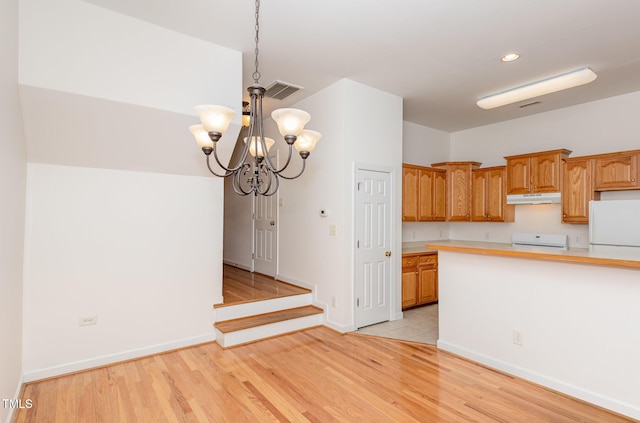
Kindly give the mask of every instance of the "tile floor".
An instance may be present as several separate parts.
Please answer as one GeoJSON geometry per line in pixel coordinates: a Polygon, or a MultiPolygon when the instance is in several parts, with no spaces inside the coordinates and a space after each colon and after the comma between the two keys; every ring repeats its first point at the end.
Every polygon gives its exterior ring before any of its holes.
{"type": "Polygon", "coordinates": [[[385,322],[358,329],[356,333],[411,341],[435,345],[438,339],[438,304],[434,304],[403,311],[403,320],[398,320],[385,322]]]}

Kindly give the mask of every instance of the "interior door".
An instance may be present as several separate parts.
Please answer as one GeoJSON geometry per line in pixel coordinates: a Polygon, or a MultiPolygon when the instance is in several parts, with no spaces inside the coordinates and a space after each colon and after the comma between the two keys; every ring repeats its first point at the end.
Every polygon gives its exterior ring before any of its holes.
{"type": "Polygon", "coordinates": [[[359,169],[357,175],[356,210],[355,218],[356,234],[356,251],[355,292],[356,302],[355,323],[357,328],[389,320],[390,316],[391,249],[391,176],[389,172],[383,172],[359,169]]]}
{"type": "MultiPolygon", "coordinates": [[[[254,260],[254,271],[268,276],[275,277],[277,268],[277,206],[278,202],[277,193],[271,196],[254,196],[254,252],[253,256],[254,260]]],[[[275,164],[277,161],[274,156],[272,160],[275,164]]]]}

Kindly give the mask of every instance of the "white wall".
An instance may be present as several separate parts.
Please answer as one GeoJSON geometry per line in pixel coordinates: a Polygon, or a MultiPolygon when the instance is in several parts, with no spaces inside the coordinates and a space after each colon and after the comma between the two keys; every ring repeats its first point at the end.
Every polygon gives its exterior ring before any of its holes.
{"type": "MultiPolygon", "coordinates": [[[[192,107],[202,103],[224,104],[240,110],[242,54],[77,0],[48,1],[20,0],[20,84],[30,173],[24,292],[24,372],[29,380],[213,339],[213,304],[221,301],[223,181],[207,174],[204,157],[187,128],[197,122],[192,107]],[[98,325],[78,328],[79,316],[98,314],[98,325]]],[[[222,138],[236,140],[233,128],[222,138]]],[[[227,158],[235,143],[228,142],[227,158]]]]}
{"type": "Polygon", "coordinates": [[[241,53],[172,31],[78,0],[20,0],[20,84],[27,85],[193,115],[193,106],[199,104],[221,104],[241,111],[241,73],[235,65],[241,61],[241,53]]]}
{"type": "MultiPolygon", "coordinates": [[[[400,98],[348,80],[343,80],[298,103],[295,107],[308,111],[313,118],[307,126],[324,134],[310,156],[305,174],[295,181],[283,181],[279,194],[284,206],[280,207],[279,252],[279,278],[306,283],[316,287],[317,299],[320,303],[331,304],[331,298],[336,297],[337,305],[327,309],[327,324],[339,330],[351,330],[353,325],[353,287],[354,230],[353,225],[354,171],[356,163],[385,166],[392,170],[396,200],[395,218],[400,216],[402,117],[402,103],[400,98]],[[329,236],[329,225],[336,225],[337,236],[329,236]],[[330,215],[325,218],[319,216],[320,209],[327,209],[330,215]]],[[[394,221],[396,236],[393,250],[400,251],[400,218],[394,221]]],[[[396,254],[394,276],[399,291],[400,269],[400,254],[396,254]]]]}
{"type": "Polygon", "coordinates": [[[573,264],[440,251],[439,256],[439,347],[487,365],[638,419],[640,415],[640,367],[637,363],[640,352],[640,334],[636,324],[640,320],[638,270],[580,264],[573,264]],[[513,329],[523,333],[524,346],[513,344],[513,329]]]}
{"type": "Polygon", "coordinates": [[[220,179],[35,164],[28,164],[28,177],[24,297],[24,368],[26,380],[40,378],[163,350],[214,339],[212,305],[220,301],[222,253],[222,210],[219,206],[223,185],[220,179]],[[79,327],[79,317],[97,315],[97,325],[79,327]]]}
{"type": "MultiPolygon", "coordinates": [[[[0,3],[0,56],[4,62],[0,70],[0,191],[2,195],[2,206],[0,212],[0,399],[16,399],[21,380],[22,355],[22,273],[26,172],[26,154],[18,94],[18,0],[11,0],[0,3]]],[[[0,422],[8,421],[10,409],[0,406],[0,422]]]]}

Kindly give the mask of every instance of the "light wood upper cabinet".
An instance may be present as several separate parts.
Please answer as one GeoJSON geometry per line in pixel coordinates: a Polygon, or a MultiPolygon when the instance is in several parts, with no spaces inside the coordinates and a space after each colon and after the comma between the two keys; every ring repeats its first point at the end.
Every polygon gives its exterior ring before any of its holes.
{"type": "Polygon", "coordinates": [[[594,187],[595,191],[606,190],[636,189],[640,187],[640,179],[638,171],[638,160],[640,153],[636,151],[625,153],[613,153],[599,156],[594,159],[594,167],[595,171],[594,182],[594,187]]]}
{"type": "Polygon", "coordinates": [[[594,192],[592,180],[592,176],[594,160],[589,158],[569,158],[564,161],[562,199],[562,223],[579,223],[586,224],[589,220],[589,201],[599,199],[599,193],[594,192]]]}
{"type": "Polygon", "coordinates": [[[418,220],[423,221],[444,221],[446,218],[446,171],[439,169],[419,168],[419,211],[418,220]]]}
{"type": "Polygon", "coordinates": [[[403,221],[444,221],[446,218],[446,171],[432,168],[405,164],[403,167],[403,197],[402,201],[403,209],[403,221]]]}
{"type": "Polygon", "coordinates": [[[447,162],[432,164],[433,167],[446,169],[446,221],[471,221],[471,216],[472,188],[471,184],[472,178],[472,170],[480,166],[480,162],[447,162]]]}
{"type": "Polygon", "coordinates": [[[477,221],[508,222],[514,222],[514,205],[506,205],[506,167],[504,166],[479,169],[472,170],[472,206],[471,221],[477,221]]]}
{"type": "Polygon", "coordinates": [[[419,195],[418,186],[418,168],[414,166],[403,165],[403,186],[402,207],[403,221],[418,221],[418,199],[419,195]]]}
{"type": "Polygon", "coordinates": [[[504,157],[507,161],[507,194],[516,194],[558,192],[561,188],[561,164],[563,159],[567,158],[571,151],[564,149],[504,157]]]}

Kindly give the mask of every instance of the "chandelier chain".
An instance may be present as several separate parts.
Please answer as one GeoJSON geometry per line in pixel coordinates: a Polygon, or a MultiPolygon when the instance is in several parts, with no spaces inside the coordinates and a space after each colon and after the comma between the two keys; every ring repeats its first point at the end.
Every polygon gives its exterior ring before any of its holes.
{"type": "Polygon", "coordinates": [[[259,71],[259,58],[258,60],[259,52],[259,46],[258,48],[259,40],[259,16],[260,0],[256,0],[255,5],[255,64],[255,71],[252,76],[256,85],[257,83],[258,85],[261,75],[259,71]]]}

